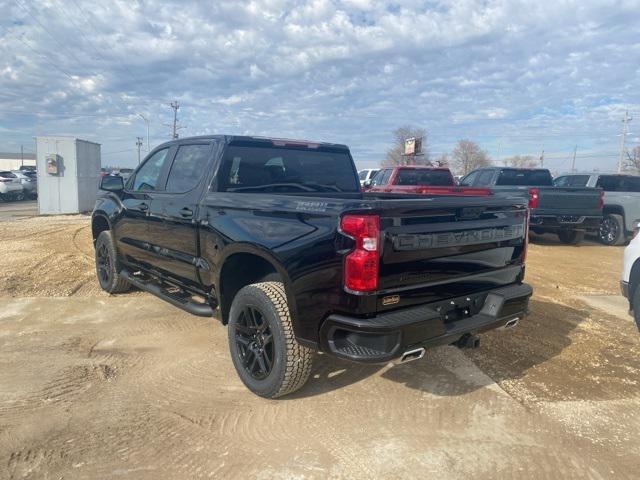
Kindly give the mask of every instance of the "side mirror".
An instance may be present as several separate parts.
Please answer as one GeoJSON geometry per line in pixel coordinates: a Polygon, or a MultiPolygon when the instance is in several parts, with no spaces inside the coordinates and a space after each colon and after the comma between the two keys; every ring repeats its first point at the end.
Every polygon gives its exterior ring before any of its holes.
{"type": "Polygon", "coordinates": [[[100,180],[100,184],[99,188],[106,191],[117,192],[124,190],[124,181],[122,177],[110,175],[105,175],[107,176],[102,176],[100,180]]]}
{"type": "Polygon", "coordinates": [[[363,183],[363,187],[366,189],[370,188],[372,184],[372,180],[370,178],[363,183]]]}

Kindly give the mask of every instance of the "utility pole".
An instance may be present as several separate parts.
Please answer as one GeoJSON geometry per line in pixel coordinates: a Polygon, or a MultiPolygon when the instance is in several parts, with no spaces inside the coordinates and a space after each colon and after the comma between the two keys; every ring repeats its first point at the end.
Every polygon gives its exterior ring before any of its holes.
{"type": "Polygon", "coordinates": [[[143,144],[142,140],[144,139],[141,137],[136,137],[137,139],[136,143],[137,149],[138,160],[138,164],[140,164],[141,158],[140,151],[143,144]]]}
{"type": "Polygon", "coordinates": [[[21,165],[24,165],[24,158],[23,145],[21,145],[21,165]]]}
{"type": "Polygon", "coordinates": [[[544,148],[541,153],[540,160],[540,165],[542,169],[544,166],[544,148]]]}
{"type": "Polygon", "coordinates": [[[172,102],[171,102],[170,106],[174,111],[174,115],[172,133],[172,138],[177,140],[178,136],[177,129],[178,131],[177,122],[177,112],[179,108],[179,105],[177,100],[172,102]]]}
{"type": "Polygon", "coordinates": [[[577,149],[577,144],[574,148],[573,158],[572,159],[572,163],[571,172],[574,173],[576,172],[575,166],[577,149]]]}
{"type": "Polygon", "coordinates": [[[150,144],[149,137],[150,123],[148,118],[143,115],[139,113],[138,112],[138,116],[142,118],[146,125],[147,133],[146,139],[147,145],[147,152],[150,152],[150,144]]]}
{"type": "Polygon", "coordinates": [[[628,132],[628,122],[632,120],[632,117],[629,117],[628,110],[626,110],[622,121],[623,123],[620,146],[620,154],[618,164],[618,173],[621,173],[623,168],[623,162],[625,150],[625,144],[626,136],[628,132]]]}

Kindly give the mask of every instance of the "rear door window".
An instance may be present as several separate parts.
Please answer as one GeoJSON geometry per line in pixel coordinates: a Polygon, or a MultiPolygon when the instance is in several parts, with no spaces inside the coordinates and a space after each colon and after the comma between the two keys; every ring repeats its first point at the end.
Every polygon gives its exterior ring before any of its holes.
{"type": "Polygon", "coordinates": [[[182,145],[178,147],[168,178],[166,188],[166,192],[183,193],[192,190],[204,176],[208,160],[211,147],[209,144],[195,144],[191,145],[182,145]]]}
{"type": "Polygon", "coordinates": [[[480,172],[481,171],[475,171],[470,173],[461,179],[460,184],[462,186],[472,186],[477,178],[480,172]]]}

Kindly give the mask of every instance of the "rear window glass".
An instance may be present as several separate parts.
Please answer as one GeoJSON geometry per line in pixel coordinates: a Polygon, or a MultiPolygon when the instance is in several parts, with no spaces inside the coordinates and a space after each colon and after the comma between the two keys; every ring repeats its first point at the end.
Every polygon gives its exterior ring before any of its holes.
{"type": "Polygon", "coordinates": [[[552,186],[552,178],[550,172],[547,170],[530,170],[508,169],[504,169],[500,171],[496,184],[496,185],[507,186],[552,186]]]}
{"type": "Polygon", "coordinates": [[[237,146],[231,145],[226,150],[224,160],[225,170],[222,174],[222,181],[220,187],[221,191],[289,193],[320,192],[360,192],[360,186],[350,155],[343,151],[328,151],[292,148],[237,146]]]}
{"type": "Polygon", "coordinates": [[[432,186],[453,186],[453,181],[451,175],[448,171],[438,170],[416,169],[402,168],[397,171],[395,182],[396,185],[409,185],[432,186]]]}
{"type": "Polygon", "coordinates": [[[7,171],[0,171],[0,177],[9,178],[17,178],[16,175],[11,172],[7,171]]]}
{"type": "Polygon", "coordinates": [[[605,175],[600,177],[596,185],[606,191],[631,192],[640,192],[640,177],[636,176],[605,175]]]}

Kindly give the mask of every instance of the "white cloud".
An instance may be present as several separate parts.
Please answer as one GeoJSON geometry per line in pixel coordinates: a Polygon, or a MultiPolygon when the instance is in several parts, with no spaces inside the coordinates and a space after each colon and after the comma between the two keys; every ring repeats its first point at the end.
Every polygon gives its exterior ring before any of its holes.
{"type": "Polygon", "coordinates": [[[209,132],[247,133],[337,141],[352,145],[357,160],[377,162],[384,153],[392,129],[406,123],[416,123],[430,130],[434,151],[447,150],[459,137],[474,137],[490,150],[500,136],[503,154],[537,148],[543,143],[558,152],[582,141],[616,151],[621,109],[628,108],[640,118],[640,93],[637,87],[640,59],[640,43],[635,33],[640,19],[640,2],[628,1],[612,6],[607,2],[468,0],[453,2],[410,0],[381,1],[371,0],[271,0],[195,2],[149,0],[145,2],[78,0],[79,11],[61,0],[34,1],[25,10],[11,3],[0,21],[0,100],[5,111],[40,111],[94,115],[97,111],[107,117],[34,116],[0,113],[0,122],[9,129],[0,133],[0,151],[31,140],[20,131],[67,130],[103,141],[105,151],[130,148],[132,138],[144,132],[144,122],[135,114],[140,111],[150,118],[154,141],[166,140],[171,111],[167,103],[178,98],[186,134],[209,132]],[[127,128],[121,127],[121,114],[131,114],[127,128]]]}

